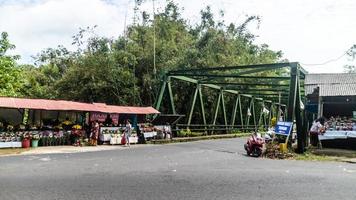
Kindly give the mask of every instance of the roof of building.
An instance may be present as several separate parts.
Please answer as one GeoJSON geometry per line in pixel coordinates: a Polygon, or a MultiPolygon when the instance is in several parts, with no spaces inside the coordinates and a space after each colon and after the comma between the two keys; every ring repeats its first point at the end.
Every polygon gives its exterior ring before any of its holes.
{"type": "Polygon", "coordinates": [[[332,73],[334,74],[328,73],[330,74],[306,74],[305,79],[305,91],[306,95],[311,94],[312,94],[315,89],[319,87],[319,96],[355,96],[356,94],[356,73],[332,73]]]}
{"type": "Polygon", "coordinates": [[[78,111],[99,112],[108,113],[131,114],[157,114],[160,112],[155,109],[151,107],[143,107],[121,106],[109,105],[102,103],[84,103],[71,101],[59,100],[35,99],[16,98],[8,97],[0,97],[0,107],[5,108],[28,109],[40,110],[69,111],[78,111]]]}

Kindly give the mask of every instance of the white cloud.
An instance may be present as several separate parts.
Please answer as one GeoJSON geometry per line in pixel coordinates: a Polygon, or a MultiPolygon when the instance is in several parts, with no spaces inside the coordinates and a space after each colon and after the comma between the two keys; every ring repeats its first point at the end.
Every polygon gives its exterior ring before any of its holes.
{"type": "MultiPolygon", "coordinates": [[[[251,28],[258,36],[257,43],[268,43],[273,50],[283,50],[286,59],[287,58],[291,61],[298,61],[302,63],[321,63],[338,57],[352,45],[355,44],[356,26],[356,2],[351,0],[272,0],[266,1],[257,0],[176,0],[180,7],[184,7],[183,17],[188,19],[192,23],[196,23],[200,18],[200,10],[210,4],[215,14],[221,10],[225,10],[225,22],[239,23],[244,19],[246,14],[251,15],[258,15],[262,17],[262,22],[259,29],[251,28]]],[[[28,57],[47,47],[53,47],[59,44],[70,46],[71,36],[78,32],[78,27],[98,25],[97,31],[102,35],[110,37],[115,37],[122,33],[126,12],[128,23],[132,22],[133,10],[133,0],[27,0],[19,1],[11,0],[6,3],[0,0],[0,30],[9,32],[11,41],[17,45],[16,52],[23,56],[23,61],[28,62],[28,57]]],[[[347,63],[346,57],[322,66],[314,67],[303,66],[310,72],[341,72],[343,65],[347,63]]],[[[140,7],[152,13],[152,1],[148,0],[140,7]]],[[[164,9],[165,0],[155,0],[156,9],[164,9]]]]}
{"type": "Polygon", "coordinates": [[[71,36],[78,32],[79,27],[84,27],[98,25],[97,31],[99,35],[112,36],[117,36],[123,31],[125,13],[116,7],[99,0],[50,0],[46,1],[40,1],[30,5],[26,3],[16,4],[7,4],[0,7],[0,30],[9,32],[10,40],[17,46],[15,53],[19,54],[23,57],[23,61],[28,62],[31,55],[35,54],[41,50],[48,47],[54,47],[60,44],[70,47],[72,40],[71,36]]]}

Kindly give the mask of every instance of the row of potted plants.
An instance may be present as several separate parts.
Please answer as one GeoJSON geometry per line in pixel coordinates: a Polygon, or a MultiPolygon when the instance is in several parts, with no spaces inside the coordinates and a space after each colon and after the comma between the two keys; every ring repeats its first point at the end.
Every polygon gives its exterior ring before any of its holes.
{"type": "Polygon", "coordinates": [[[65,145],[69,145],[73,143],[72,139],[76,137],[80,137],[80,135],[77,130],[72,133],[71,131],[66,132],[62,131],[55,132],[53,131],[22,131],[20,132],[0,132],[0,142],[21,142],[23,148],[43,146],[52,146],[65,145]]]}

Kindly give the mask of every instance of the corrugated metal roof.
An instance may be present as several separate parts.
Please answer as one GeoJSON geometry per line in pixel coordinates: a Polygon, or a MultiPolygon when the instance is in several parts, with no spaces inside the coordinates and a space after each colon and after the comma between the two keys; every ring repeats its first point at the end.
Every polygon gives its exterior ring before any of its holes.
{"type": "Polygon", "coordinates": [[[356,95],[356,73],[336,73],[332,74],[306,74],[305,79],[305,91],[306,95],[311,94],[313,93],[314,89],[318,88],[319,86],[319,96],[352,96],[356,95]]]}
{"type": "Polygon", "coordinates": [[[15,98],[6,97],[0,97],[0,107],[7,108],[21,108],[43,110],[68,111],[86,111],[95,112],[127,114],[159,114],[159,111],[151,107],[143,107],[121,106],[107,105],[103,103],[92,103],[94,104],[69,101],[59,100],[34,99],[15,98]]]}
{"type": "Polygon", "coordinates": [[[305,77],[305,83],[306,85],[315,84],[330,84],[335,83],[339,84],[344,83],[355,83],[356,85],[356,73],[334,73],[332,74],[306,74],[305,77]]]}
{"type": "Polygon", "coordinates": [[[352,96],[356,95],[356,84],[326,84],[319,86],[320,90],[319,91],[319,95],[322,96],[352,96]]]}

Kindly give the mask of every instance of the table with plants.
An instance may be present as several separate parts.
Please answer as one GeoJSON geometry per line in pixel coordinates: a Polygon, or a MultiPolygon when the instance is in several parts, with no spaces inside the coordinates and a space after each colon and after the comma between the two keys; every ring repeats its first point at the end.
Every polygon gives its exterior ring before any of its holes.
{"type": "MultiPolygon", "coordinates": [[[[121,140],[124,135],[125,127],[100,127],[100,141],[104,143],[108,143],[113,145],[117,144],[121,144],[121,140]]],[[[133,130],[130,139],[130,143],[138,143],[138,138],[135,130],[133,130]]]]}

